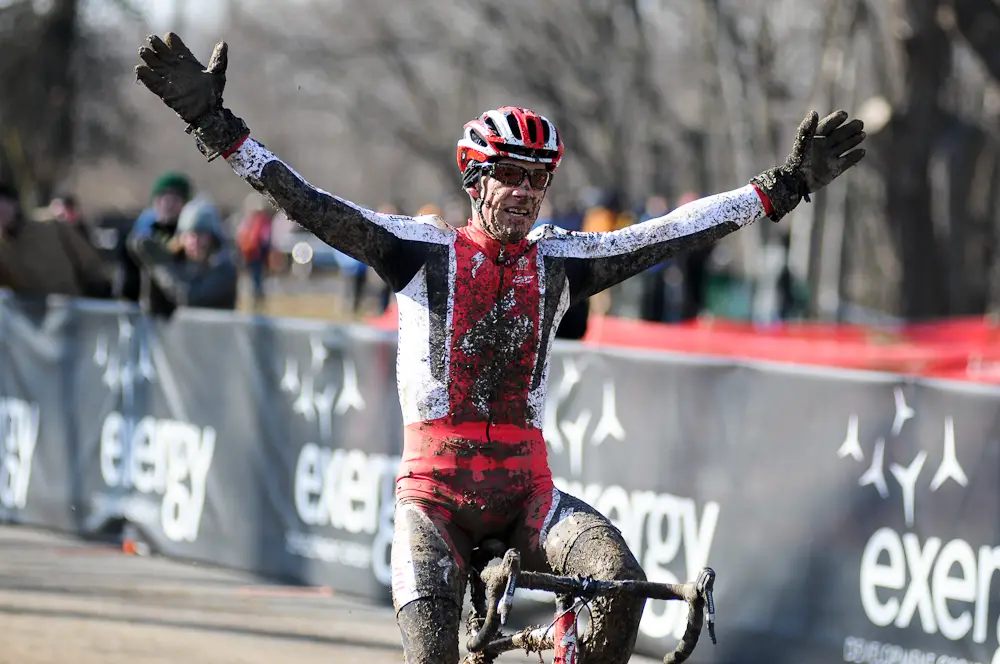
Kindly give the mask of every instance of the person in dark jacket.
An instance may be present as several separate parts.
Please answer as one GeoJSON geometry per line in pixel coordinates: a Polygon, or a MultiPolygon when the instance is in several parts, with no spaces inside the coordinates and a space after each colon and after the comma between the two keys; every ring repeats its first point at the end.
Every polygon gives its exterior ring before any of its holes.
{"type": "Polygon", "coordinates": [[[150,288],[149,280],[144,281],[140,270],[129,250],[130,238],[139,237],[153,237],[164,243],[170,242],[174,237],[180,213],[184,206],[192,197],[193,188],[190,180],[184,173],[169,171],[159,176],[153,184],[150,194],[150,204],[138,217],[132,225],[127,237],[119,246],[119,264],[115,281],[115,294],[118,298],[138,302],[150,288]]]}
{"type": "Polygon", "coordinates": [[[177,307],[199,307],[231,310],[235,308],[237,297],[237,266],[231,249],[225,241],[221,218],[215,207],[208,202],[196,199],[186,204],[179,215],[174,238],[166,242],[152,234],[134,234],[129,240],[129,249],[150,287],[144,290],[140,301],[145,311],[154,315],[170,316],[177,307]]]}
{"type": "Polygon", "coordinates": [[[111,284],[97,253],[82,235],[68,224],[38,221],[26,218],[21,207],[17,190],[12,184],[0,182],[0,288],[8,288],[21,295],[38,296],[57,294],[75,297],[106,298],[111,296],[111,284]]]}

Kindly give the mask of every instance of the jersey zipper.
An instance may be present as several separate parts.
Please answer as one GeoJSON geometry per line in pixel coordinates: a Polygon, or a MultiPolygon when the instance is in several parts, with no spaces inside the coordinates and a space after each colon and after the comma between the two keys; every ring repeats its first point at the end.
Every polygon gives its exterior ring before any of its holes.
{"type": "MultiPolygon", "coordinates": [[[[496,264],[500,267],[497,293],[495,298],[494,309],[496,325],[493,332],[499,336],[502,317],[501,307],[503,295],[505,270],[506,264],[504,258],[504,247],[499,248],[496,264]]],[[[496,352],[491,358],[492,362],[491,372],[496,380],[491,387],[491,393],[489,402],[487,406],[486,439],[487,443],[491,443],[491,428],[493,424],[493,407],[498,395],[500,378],[497,372],[496,352]]]]}

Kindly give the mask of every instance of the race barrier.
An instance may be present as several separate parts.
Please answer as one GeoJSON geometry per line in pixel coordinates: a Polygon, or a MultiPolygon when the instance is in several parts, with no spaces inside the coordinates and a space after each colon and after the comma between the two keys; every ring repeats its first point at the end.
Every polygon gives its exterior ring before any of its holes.
{"type": "MultiPolygon", "coordinates": [[[[652,580],[686,580],[707,564],[717,570],[718,646],[703,640],[692,662],[843,662],[879,664],[1000,664],[1000,600],[993,586],[1000,560],[1000,388],[874,373],[558,343],[553,356],[545,428],[556,484],[594,505],[616,523],[652,580]]],[[[387,603],[394,480],[401,446],[401,418],[395,390],[395,337],[382,329],[182,310],[171,321],[153,320],[122,304],[61,299],[27,300],[0,294],[0,520],[92,535],[133,523],[161,554],[248,570],[285,581],[313,584],[387,603]]],[[[648,603],[637,650],[657,657],[673,647],[683,624],[683,605],[648,603]]]]}

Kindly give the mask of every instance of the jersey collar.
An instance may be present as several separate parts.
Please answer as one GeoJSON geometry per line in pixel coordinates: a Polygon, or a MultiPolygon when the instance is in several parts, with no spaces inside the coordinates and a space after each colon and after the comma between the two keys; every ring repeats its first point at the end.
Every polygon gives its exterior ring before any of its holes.
{"type": "Polygon", "coordinates": [[[521,254],[528,249],[529,243],[527,239],[523,239],[517,243],[505,244],[489,236],[472,224],[470,219],[469,223],[460,230],[475,244],[479,247],[484,254],[493,261],[497,262],[501,247],[506,257],[517,255],[521,254]]]}

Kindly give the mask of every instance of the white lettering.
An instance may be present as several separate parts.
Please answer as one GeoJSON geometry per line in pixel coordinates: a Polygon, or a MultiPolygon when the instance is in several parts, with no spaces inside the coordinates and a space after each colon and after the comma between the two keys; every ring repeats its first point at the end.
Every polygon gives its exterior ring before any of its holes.
{"type": "Polygon", "coordinates": [[[318,536],[314,534],[290,531],[285,534],[286,550],[291,554],[310,559],[336,563],[359,569],[368,569],[371,564],[371,551],[369,547],[363,544],[318,536]]]}
{"type": "Polygon", "coordinates": [[[395,497],[395,479],[401,457],[386,458],[386,463],[381,474],[380,486],[378,526],[376,534],[372,544],[372,570],[376,578],[381,584],[388,586],[391,582],[390,554],[393,536],[395,497]]]}
{"type": "Polygon", "coordinates": [[[105,419],[102,426],[100,442],[100,466],[102,477],[106,485],[113,487],[123,486],[124,481],[122,463],[125,445],[124,441],[126,437],[126,420],[118,412],[112,412],[105,419]]]}
{"type": "MultiPolygon", "coordinates": [[[[682,579],[694,579],[703,567],[707,566],[720,512],[719,504],[711,501],[705,504],[703,512],[699,518],[695,501],[687,498],[647,491],[629,491],[617,486],[586,485],[557,478],[553,481],[560,490],[578,497],[602,513],[620,529],[629,547],[636,554],[650,581],[677,583],[682,579]],[[682,575],[677,568],[682,554],[684,565],[682,575]]],[[[643,633],[652,638],[662,638],[670,635],[680,639],[685,627],[686,610],[680,602],[647,601],[640,628],[643,633]]]]}
{"type": "MultiPolygon", "coordinates": [[[[994,572],[1000,568],[1000,547],[992,548],[988,546],[982,546],[979,551],[979,559],[977,575],[977,586],[973,636],[973,640],[977,643],[985,643],[987,636],[987,627],[991,584],[994,572]]],[[[997,638],[1000,642],[1000,622],[997,624],[997,638]]]]}
{"type": "MultiPolygon", "coordinates": [[[[364,567],[370,567],[378,580],[385,585],[390,583],[389,554],[392,538],[395,477],[400,457],[367,454],[360,450],[331,449],[308,443],[302,447],[297,460],[293,492],[296,511],[301,521],[308,526],[326,526],[351,534],[376,535],[367,551],[364,567]]],[[[293,535],[286,535],[286,545],[289,551],[304,557],[335,561],[347,565],[343,552],[347,542],[322,537],[304,544],[293,535]]],[[[353,554],[347,557],[356,564],[361,559],[353,554]]]]}
{"type": "Polygon", "coordinates": [[[956,617],[951,614],[948,607],[948,601],[965,602],[974,602],[976,598],[976,557],[972,547],[962,540],[951,540],[942,550],[934,567],[932,584],[934,613],[942,635],[951,640],[963,639],[972,627],[972,611],[964,610],[956,617]],[[959,577],[951,576],[951,569],[956,564],[959,569],[959,577]]]}
{"type": "Polygon", "coordinates": [[[899,610],[899,600],[891,596],[884,604],[878,599],[877,588],[886,588],[899,591],[905,587],[905,559],[902,544],[897,534],[891,528],[880,528],[870,539],[863,552],[861,565],[860,580],[862,605],[871,622],[878,626],[887,626],[894,620],[899,610]],[[884,551],[888,556],[888,565],[879,564],[879,559],[884,551]]]}
{"type": "Polygon", "coordinates": [[[855,664],[977,664],[945,655],[939,655],[933,652],[912,648],[908,648],[895,644],[870,641],[857,637],[849,636],[845,638],[843,649],[843,661],[855,664]]]}
{"type": "Polygon", "coordinates": [[[299,518],[305,523],[311,525],[318,525],[321,511],[319,503],[323,488],[323,472],[326,465],[323,453],[319,447],[313,443],[306,443],[301,450],[297,461],[294,488],[294,501],[299,518]]]}
{"type": "Polygon", "coordinates": [[[941,539],[931,537],[922,549],[916,534],[906,533],[902,539],[910,575],[909,586],[902,603],[895,623],[896,627],[905,628],[909,626],[915,610],[919,611],[922,629],[925,633],[932,634],[937,631],[928,581],[934,559],[941,547],[941,539]]]}
{"type": "Polygon", "coordinates": [[[361,533],[374,534],[378,525],[378,505],[382,465],[379,459],[369,460],[366,454],[359,450],[350,450],[345,453],[338,449],[334,456],[342,455],[343,461],[340,465],[339,480],[327,485],[330,490],[331,498],[339,509],[330,511],[331,524],[350,533],[361,533]]]}
{"type": "MultiPolygon", "coordinates": [[[[158,435],[158,424],[155,418],[147,416],[140,420],[132,432],[129,448],[130,452],[130,469],[128,485],[132,486],[142,494],[152,493],[161,494],[165,491],[166,465],[167,452],[158,435]]],[[[164,422],[165,428],[170,428],[170,422],[164,422]]]]}
{"type": "Polygon", "coordinates": [[[216,443],[216,432],[211,426],[201,430],[192,425],[178,422],[166,422],[157,436],[161,446],[167,450],[167,460],[166,489],[161,507],[161,518],[165,534],[172,540],[192,542],[196,540],[205,502],[208,474],[216,443]]]}
{"type": "Polygon", "coordinates": [[[37,445],[40,423],[40,407],[36,404],[13,398],[0,399],[0,505],[10,509],[22,509],[26,507],[34,453],[37,445]]]}
{"type": "MultiPolygon", "coordinates": [[[[636,551],[642,551],[641,563],[650,580],[667,583],[678,583],[681,579],[667,567],[679,556],[682,548],[683,528],[679,522],[682,518],[681,499],[670,495],[659,495],[650,511],[646,531],[646,549],[635,548],[636,551]]],[[[679,602],[647,601],[641,621],[641,630],[652,638],[664,638],[672,633],[684,611],[679,602]]],[[[634,544],[637,548],[642,542],[637,539],[634,544]]]]}
{"type": "MultiPolygon", "coordinates": [[[[860,589],[863,609],[871,622],[880,627],[891,625],[903,629],[909,627],[915,614],[920,614],[920,629],[927,634],[941,633],[947,639],[957,641],[968,637],[971,631],[973,642],[984,643],[987,638],[993,574],[1000,568],[1000,548],[980,547],[977,560],[974,548],[962,539],[956,539],[943,544],[940,538],[930,537],[922,545],[917,535],[908,532],[901,536],[891,528],[885,527],[878,530],[869,540],[862,555],[860,570],[860,589]],[[893,592],[879,596],[879,590],[893,592]],[[901,599],[898,591],[904,591],[901,599]]],[[[958,664],[958,660],[942,655],[936,664],[958,664]]],[[[997,637],[1000,641],[1000,622],[997,622],[997,637]]]]}
{"type": "Polygon", "coordinates": [[[166,419],[162,420],[147,416],[134,423],[115,411],[106,416],[101,429],[100,466],[103,479],[109,487],[133,489],[140,493],[161,495],[160,520],[165,536],[175,542],[192,542],[196,540],[204,507],[208,476],[215,449],[217,434],[213,427],[200,428],[189,423],[166,419]]]}

